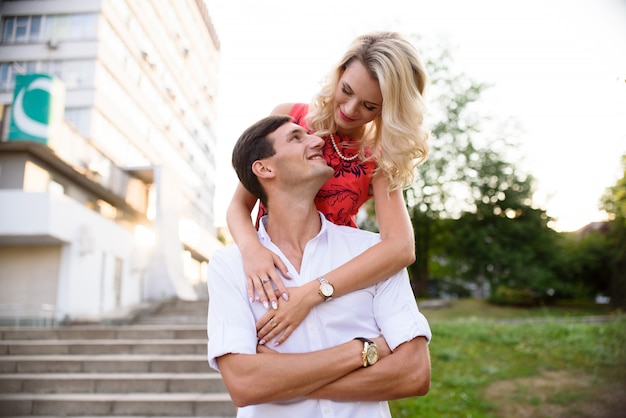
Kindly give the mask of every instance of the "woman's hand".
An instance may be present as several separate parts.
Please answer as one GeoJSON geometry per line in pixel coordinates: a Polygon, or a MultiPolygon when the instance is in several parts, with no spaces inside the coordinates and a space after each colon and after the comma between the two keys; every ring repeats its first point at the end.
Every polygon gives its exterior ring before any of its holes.
{"type": "Polygon", "coordinates": [[[260,344],[262,345],[278,336],[273,345],[278,345],[285,341],[305,318],[314,305],[322,301],[316,290],[318,288],[316,280],[309,284],[290,288],[290,295],[288,300],[280,302],[277,310],[269,310],[256,322],[257,336],[260,344]]]}
{"type": "Polygon", "coordinates": [[[276,353],[278,352],[264,345],[257,345],[257,354],[270,353],[276,353]]]}
{"type": "Polygon", "coordinates": [[[282,297],[286,302],[289,298],[289,294],[278,272],[280,271],[285,278],[290,278],[287,267],[280,258],[280,257],[259,243],[256,249],[245,251],[242,250],[244,269],[246,274],[248,295],[250,302],[258,300],[267,308],[271,305],[274,309],[278,309],[277,294],[282,297]]]}
{"type": "Polygon", "coordinates": [[[246,279],[248,296],[251,303],[256,299],[262,302],[266,309],[270,304],[277,308],[277,303],[274,286],[278,289],[283,298],[288,299],[288,293],[278,272],[279,270],[285,278],[290,278],[287,268],[280,258],[261,244],[256,230],[252,225],[250,215],[253,208],[258,199],[248,191],[240,182],[239,182],[227,211],[227,218],[228,226],[234,240],[241,251],[246,279]],[[255,291],[258,296],[255,298],[255,291]]]}

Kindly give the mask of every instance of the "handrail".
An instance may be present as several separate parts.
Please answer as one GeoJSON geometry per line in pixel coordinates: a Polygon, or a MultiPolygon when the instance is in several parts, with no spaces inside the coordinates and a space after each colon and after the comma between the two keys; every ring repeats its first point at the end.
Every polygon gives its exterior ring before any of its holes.
{"type": "Polygon", "coordinates": [[[0,304],[0,323],[11,322],[16,327],[31,325],[32,326],[37,326],[50,327],[54,325],[55,321],[56,308],[55,305],[45,303],[39,304],[29,304],[12,303],[8,304],[0,304]]]}

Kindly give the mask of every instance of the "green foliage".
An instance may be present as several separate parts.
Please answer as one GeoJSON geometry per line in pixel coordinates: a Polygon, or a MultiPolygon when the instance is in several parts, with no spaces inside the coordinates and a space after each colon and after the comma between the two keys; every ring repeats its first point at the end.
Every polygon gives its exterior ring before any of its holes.
{"type": "Polygon", "coordinates": [[[547,218],[544,211],[530,207],[519,201],[521,195],[502,199],[494,199],[492,204],[482,203],[476,213],[466,212],[457,220],[448,221],[448,236],[442,248],[441,258],[446,261],[446,276],[460,279],[467,283],[488,284],[492,293],[499,303],[527,304],[548,299],[559,290],[559,280],[554,270],[556,264],[558,234],[547,226],[547,218]],[[515,298],[505,297],[505,293],[497,293],[500,286],[516,294],[515,298]],[[524,302],[519,298],[523,294],[534,295],[524,302]]]}
{"type": "Polygon", "coordinates": [[[610,215],[613,220],[621,220],[622,222],[626,222],[626,154],[621,157],[622,170],[624,174],[622,178],[618,180],[614,186],[607,188],[607,189],[601,200],[601,207],[610,215]]]}
{"type": "Polygon", "coordinates": [[[428,294],[430,279],[462,295],[470,291],[459,284],[474,284],[481,288],[487,283],[494,289],[501,285],[516,289],[529,289],[536,292],[545,292],[556,287],[552,266],[554,258],[554,232],[547,227],[549,219],[544,211],[532,207],[533,178],[520,172],[513,163],[506,160],[505,155],[514,153],[515,131],[509,123],[494,134],[486,134],[482,127],[485,123],[495,124],[488,118],[475,112],[473,106],[488,86],[474,81],[462,73],[455,73],[451,53],[446,47],[426,63],[431,79],[429,108],[433,116],[430,158],[422,165],[414,185],[404,192],[415,233],[417,262],[409,268],[414,290],[418,296],[428,294]]]}
{"type": "Polygon", "coordinates": [[[414,291],[419,295],[426,294],[430,273],[431,261],[434,255],[438,253],[439,239],[441,233],[439,220],[458,214],[460,208],[468,206],[466,197],[469,193],[464,178],[465,158],[473,158],[470,154],[474,146],[470,135],[478,131],[478,117],[474,116],[471,106],[479,98],[481,93],[487,86],[473,81],[463,73],[453,73],[453,61],[449,48],[441,47],[436,51],[425,55],[433,57],[425,63],[431,82],[428,90],[430,121],[432,136],[430,142],[430,152],[428,160],[421,166],[414,184],[404,192],[415,234],[416,250],[416,263],[409,268],[414,291]],[[456,192],[462,187],[466,192],[460,194],[456,192]]]}
{"type": "Polygon", "coordinates": [[[609,244],[612,248],[610,252],[611,258],[611,276],[608,294],[611,298],[611,304],[616,307],[626,309],[626,223],[615,222],[611,222],[608,238],[609,244]]]}
{"type": "Polygon", "coordinates": [[[592,298],[598,294],[609,294],[611,275],[611,244],[606,236],[606,231],[601,230],[588,232],[582,235],[578,233],[568,233],[562,234],[559,244],[559,262],[557,266],[557,273],[562,280],[561,292],[565,297],[582,298],[592,298]]]}
{"type": "Polygon", "coordinates": [[[429,159],[420,167],[415,183],[405,191],[405,198],[415,233],[416,262],[408,268],[413,288],[417,296],[435,295],[439,290],[465,297],[473,292],[486,297],[490,291],[494,302],[525,305],[565,298],[592,298],[599,293],[609,295],[614,306],[626,307],[626,155],[622,157],[625,176],[606,192],[601,204],[611,217],[610,226],[605,230],[580,237],[557,233],[548,226],[551,220],[544,210],[536,208],[532,202],[534,178],[520,171],[507,157],[515,154],[515,140],[519,134],[514,124],[508,121],[497,127],[499,122],[477,113],[475,105],[488,85],[474,80],[455,69],[450,47],[438,45],[424,55],[431,58],[425,63],[432,82],[427,94],[431,132],[429,159]]]}
{"type": "Polygon", "coordinates": [[[505,305],[529,307],[539,305],[539,300],[536,293],[531,290],[526,288],[520,289],[515,289],[504,286],[499,286],[492,294],[489,299],[492,303],[505,305]]]}
{"type": "Polygon", "coordinates": [[[611,303],[617,307],[626,308],[626,153],[621,159],[623,175],[614,186],[607,189],[602,199],[602,207],[609,215],[611,219],[606,237],[608,242],[610,260],[609,264],[611,271],[609,289],[608,293],[611,297],[611,303]]]}

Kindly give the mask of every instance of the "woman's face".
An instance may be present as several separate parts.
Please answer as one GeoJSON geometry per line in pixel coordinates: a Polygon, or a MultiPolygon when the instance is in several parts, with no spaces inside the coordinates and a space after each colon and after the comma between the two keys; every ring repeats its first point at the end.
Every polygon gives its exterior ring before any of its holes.
{"type": "Polygon", "coordinates": [[[341,76],[335,91],[334,104],[334,117],[340,133],[348,135],[359,133],[362,127],[380,114],[383,102],[382,95],[378,81],[372,78],[363,64],[357,60],[350,63],[341,76]]]}

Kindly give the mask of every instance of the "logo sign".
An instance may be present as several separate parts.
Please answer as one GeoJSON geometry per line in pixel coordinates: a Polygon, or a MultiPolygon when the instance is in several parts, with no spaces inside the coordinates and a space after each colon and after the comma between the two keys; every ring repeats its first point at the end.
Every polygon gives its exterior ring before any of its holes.
{"type": "Polygon", "coordinates": [[[11,111],[11,120],[8,137],[8,141],[32,141],[47,144],[55,136],[62,121],[65,102],[65,89],[63,84],[58,78],[45,74],[26,74],[16,76],[14,95],[11,111]]]}

